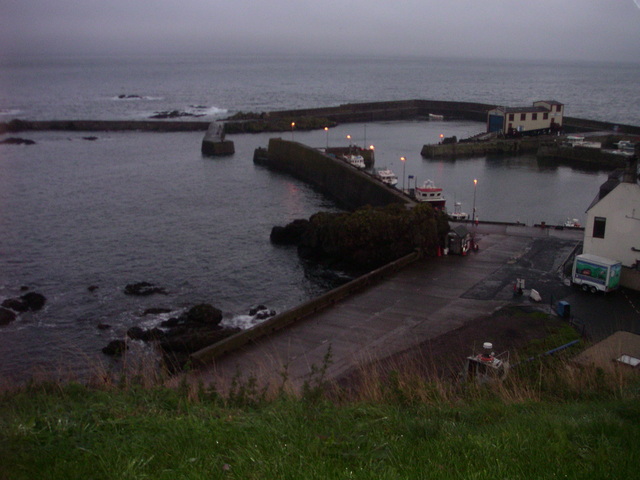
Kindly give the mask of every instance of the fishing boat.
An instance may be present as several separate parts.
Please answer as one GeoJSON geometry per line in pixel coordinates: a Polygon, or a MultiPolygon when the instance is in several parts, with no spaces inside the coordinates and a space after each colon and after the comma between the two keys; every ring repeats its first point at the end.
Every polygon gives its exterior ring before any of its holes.
{"type": "Polygon", "coordinates": [[[427,202],[432,205],[433,208],[441,210],[445,208],[446,201],[443,195],[442,188],[436,187],[432,180],[425,180],[422,187],[414,187],[413,195],[416,200],[420,202],[427,202]]]}
{"type": "Polygon", "coordinates": [[[455,202],[454,205],[454,212],[449,214],[450,219],[456,221],[464,220],[468,220],[469,216],[467,213],[461,211],[461,202],[455,202]]]}
{"type": "Polygon", "coordinates": [[[395,186],[397,184],[398,180],[397,176],[394,172],[387,168],[379,170],[375,171],[375,176],[381,181],[387,185],[391,186],[395,186]]]}
{"type": "Polygon", "coordinates": [[[351,165],[355,167],[360,169],[364,169],[365,168],[365,164],[364,159],[362,155],[349,154],[344,156],[344,159],[351,165]]]}
{"type": "Polygon", "coordinates": [[[573,219],[567,218],[563,226],[565,227],[576,228],[580,228],[581,226],[579,222],[579,219],[575,218],[573,218],[573,219]]]}

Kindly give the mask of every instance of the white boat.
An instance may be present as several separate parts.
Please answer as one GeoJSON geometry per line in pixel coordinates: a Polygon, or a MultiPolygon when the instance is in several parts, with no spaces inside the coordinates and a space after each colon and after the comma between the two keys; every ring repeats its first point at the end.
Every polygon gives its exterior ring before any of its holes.
{"type": "Polygon", "coordinates": [[[390,186],[394,186],[397,184],[398,180],[397,176],[394,172],[389,169],[383,169],[375,171],[375,176],[384,183],[390,186]]]}
{"type": "Polygon", "coordinates": [[[349,154],[350,155],[345,155],[344,158],[349,164],[355,167],[360,169],[364,169],[365,165],[363,156],[359,155],[349,154]]]}
{"type": "Polygon", "coordinates": [[[414,196],[417,201],[430,203],[434,209],[444,209],[446,201],[443,195],[442,188],[436,187],[432,180],[425,180],[422,187],[416,187],[414,190],[414,196]]]}
{"type": "Polygon", "coordinates": [[[564,226],[565,227],[567,227],[580,228],[581,226],[578,219],[574,218],[575,219],[569,219],[569,218],[565,221],[564,226]]]}
{"type": "Polygon", "coordinates": [[[467,213],[461,211],[461,202],[455,202],[454,205],[454,212],[449,214],[450,219],[456,221],[464,220],[468,220],[469,216],[467,213]]]}

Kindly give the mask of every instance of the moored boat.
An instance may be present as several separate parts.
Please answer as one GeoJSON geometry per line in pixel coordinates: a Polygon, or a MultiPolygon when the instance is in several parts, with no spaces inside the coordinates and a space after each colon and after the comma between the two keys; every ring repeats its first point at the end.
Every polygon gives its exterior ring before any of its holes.
{"type": "Polygon", "coordinates": [[[446,201],[443,195],[442,188],[436,187],[432,180],[425,180],[422,187],[415,187],[413,197],[420,202],[427,202],[432,205],[434,209],[444,209],[446,201]]]}
{"type": "Polygon", "coordinates": [[[449,214],[450,219],[456,221],[464,220],[468,220],[469,216],[467,213],[461,211],[461,202],[455,202],[454,205],[454,212],[449,214]]]}
{"type": "Polygon", "coordinates": [[[394,172],[387,168],[379,170],[375,171],[375,176],[384,183],[390,186],[394,186],[397,184],[398,180],[397,176],[394,172]]]}
{"type": "Polygon", "coordinates": [[[348,154],[350,155],[345,155],[344,158],[349,164],[357,168],[363,169],[365,168],[365,164],[364,159],[362,155],[348,154]]]}
{"type": "Polygon", "coordinates": [[[563,226],[565,227],[576,228],[580,228],[581,226],[578,219],[576,218],[572,218],[574,219],[567,218],[567,220],[565,221],[563,226]]]}

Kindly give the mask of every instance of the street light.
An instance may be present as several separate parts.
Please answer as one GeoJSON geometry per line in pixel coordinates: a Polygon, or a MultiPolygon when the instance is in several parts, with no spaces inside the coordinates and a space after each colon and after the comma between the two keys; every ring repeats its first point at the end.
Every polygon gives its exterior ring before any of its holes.
{"type": "Polygon", "coordinates": [[[405,174],[406,158],[403,156],[404,157],[400,157],[401,162],[402,160],[403,166],[403,192],[405,192],[405,174]]]}
{"type": "Polygon", "coordinates": [[[476,195],[477,183],[477,179],[474,179],[474,190],[473,205],[472,218],[472,222],[475,223],[475,219],[476,209],[475,205],[476,201],[476,195]]]}
{"type": "Polygon", "coordinates": [[[295,122],[292,122],[291,125],[291,130],[292,142],[294,139],[294,132],[295,122]]]}
{"type": "Polygon", "coordinates": [[[324,127],[324,129],[326,133],[326,147],[328,150],[329,146],[329,127],[324,127]]]}
{"type": "Polygon", "coordinates": [[[349,141],[349,155],[351,152],[351,145],[352,147],[351,140],[351,135],[347,135],[346,137],[349,141]]]}

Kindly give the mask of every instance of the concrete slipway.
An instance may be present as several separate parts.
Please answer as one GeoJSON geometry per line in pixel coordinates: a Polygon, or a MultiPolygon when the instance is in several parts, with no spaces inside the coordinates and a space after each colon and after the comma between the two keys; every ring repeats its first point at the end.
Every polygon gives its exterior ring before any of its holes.
{"type": "Polygon", "coordinates": [[[508,304],[528,302],[527,297],[514,297],[513,288],[516,278],[525,278],[526,289],[534,288],[542,294],[542,304],[547,305],[567,295],[569,288],[562,284],[558,271],[582,237],[582,231],[543,229],[530,227],[481,224],[477,227],[480,250],[467,256],[448,256],[421,260],[406,267],[391,277],[294,324],[217,359],[211,364],[190,373],[191,380],[214,386],[220,391],[226,391],[233,377],[244,379],[255,377],[261,386],[266,382],[279,386],[285,369],[292,387],[299,390],[314,367],[320,368],[330,346],[332,358],[326,373],[328,379],[334,379],[369,361],[384,358],[450,331],[508,304]]]}

